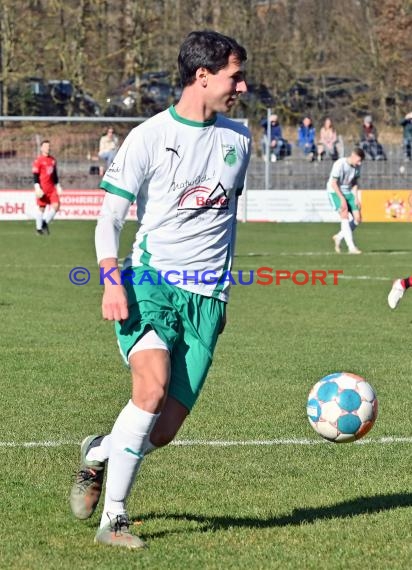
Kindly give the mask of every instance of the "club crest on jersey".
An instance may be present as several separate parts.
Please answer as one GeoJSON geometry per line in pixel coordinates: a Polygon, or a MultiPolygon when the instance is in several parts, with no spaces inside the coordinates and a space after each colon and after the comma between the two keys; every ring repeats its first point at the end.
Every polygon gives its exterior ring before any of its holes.
{"type": "Polygon", "coordinates": [[[222,144],[222,149],[224,162],[229,166],[233,166],[236,162],[237,160],[237,156],[236,149],[235,145],[227,144],[222,144]]]}

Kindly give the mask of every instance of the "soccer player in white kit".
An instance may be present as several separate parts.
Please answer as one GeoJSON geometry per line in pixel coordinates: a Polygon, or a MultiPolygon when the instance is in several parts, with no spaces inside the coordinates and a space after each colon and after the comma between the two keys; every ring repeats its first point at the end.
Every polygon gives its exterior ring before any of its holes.
{"type": "Polygon", "coordinates": [[[349,254],[360,254],[361,252],[356,246],[353,240],[353,232],[361,221],[361,208],[358,196],[358,182],[360,175],[360,168],[365,156],[362,149],[355,147],[349,157],[344,157],[334,162],[327,184],[328,196],[333,209],[339,212],[341,223],[341,230],[333,238],[336,253],[340,253],[342,239],[346,242],[349,254]]]}
{"type": "Polygon", "coordinates": [[[171,442],[195,403],[210,367],[218,335],[224,329],[229,283],[223,276],[230,270],[234,252],[237,199],[242,190],[251,151],[251,135],[246,127],[221,115],[231,109],[239,95],[247,91],[244,75],[245,49],[231,38],[212,31],[199,31],[190,33],[181,46],[178,61],[183,93],[178,103],[132,130],[123,143],[100,185],[106,193],[96,231],[96,251],[104,287],[102,306],[103,318],[114,322],[121,355],[131,369],[132,396],[119,415],[109,436],[93,435],[86,437],[81,446],[81,463],[70,497],[71,508],[76,518],[87,519],[93,514],[100,497],[106,463],[107,474],[103,515],[94,541],[102,544],[136,549],[146,547],[142,539],[130,532],[126,501],[145,455],[171,442]],[[132,251],[120,271],[117,258],[120,232],[130,204],[136,200],[139,225],[132,251]]]}

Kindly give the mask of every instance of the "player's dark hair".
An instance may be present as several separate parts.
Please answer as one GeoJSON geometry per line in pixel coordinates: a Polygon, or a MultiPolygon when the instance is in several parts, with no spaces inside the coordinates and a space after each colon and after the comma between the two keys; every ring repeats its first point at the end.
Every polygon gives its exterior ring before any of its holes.
{"type": "Polygon", "coordinates": [[[234,39],[211,30],[204,30],[191,32],[186,38],[181,46],[178,58],[178,63],[181,85],[183,87],[190,85],[195,82],[196,72],[198,69],[203,67],[213,74],[224,68],[228,64],[229,56],[233,54],[239,63],[247,60],[247,53],[244,47],[237,43],[234,39]]]}
{"type": "Polygon", "coordinates": [[[358,147],[354,147],[352,152],[355,154],[363,160],[365,159],[365,153],[362,148],[358,147]]]}
{"type": "Polygon", "coordinates": [[[45,143],[50,143],[50,140],[49,139],[45,139],[41,141],[40,146],[41,146],[45,143]]]}

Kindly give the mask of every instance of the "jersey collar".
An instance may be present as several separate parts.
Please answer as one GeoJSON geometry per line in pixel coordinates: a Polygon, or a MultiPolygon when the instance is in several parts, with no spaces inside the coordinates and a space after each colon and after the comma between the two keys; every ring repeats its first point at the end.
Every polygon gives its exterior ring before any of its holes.
{"type": "Polygon", "coordinates": [[[176,111],[174,106],[173,105],[169,107],[169,111],[174,120],[175,120],[183,124],[195,127],[206,127],[211,126],[216,123],[217,117],[217,116],[207,121],[202,122],[190,120],[180,116],[176,111]]]}

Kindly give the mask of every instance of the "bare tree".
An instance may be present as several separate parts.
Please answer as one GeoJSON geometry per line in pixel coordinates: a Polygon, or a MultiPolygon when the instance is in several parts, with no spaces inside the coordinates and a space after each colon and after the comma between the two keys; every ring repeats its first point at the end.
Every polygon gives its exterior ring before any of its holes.
{"type": "Polygon", "coordinates": [[[8,98],[10,75],[11,67],[13,59],[14,43],[14,28],[10,13],[10,9],[7,0],[1,0],[0,5],[0,84],[1,88],[0,97],[0,110],[2,114],[8,114],[8,98]]]}

